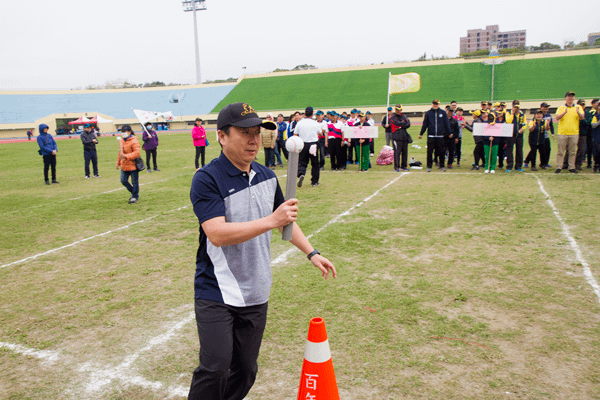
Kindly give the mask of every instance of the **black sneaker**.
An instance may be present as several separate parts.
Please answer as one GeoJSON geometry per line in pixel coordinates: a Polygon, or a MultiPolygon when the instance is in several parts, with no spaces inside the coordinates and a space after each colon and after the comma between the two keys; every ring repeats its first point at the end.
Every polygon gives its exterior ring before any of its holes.
{"type": "Polygon", "coordinates": [[[130,204],[134,204],[138,202],[138,199],[132,197],[132,198],[129,199],[128,203],[130,204]]]}
{"type": "Polygon", "coordinates": [[[316,183],[312,183],[311,186],[314,187],[319,186],[319,184],[317,181],[316,183]]]}
{"type": "Polygon", "coordinates": [[[93,178],[100,178],[100,176],[98,175],[94,175],[93,178]]]}
{"type": "Polygon", "coordinates": [[[154,172],[155,171],[159,172],[161,170],[157,168],[154,168],[154,172]]]}
{"type": "Polygon", "coordinates": [[[555,173],[558,174],[561,172],[561,169],[556,169],[555,173]]]}
{"type": "Polygon", "coordinates": [[[297,187],[302,187],[303,181],[305,176],[303,175],[302,174],[299,178],[297,185],[297,187]]]}
{"type": "Polygon", "coordinates": [[[45,183],[46,185],[50,185],[50,181],[46,180],[45,183]]]}
{"type": "Polygon", "coordinates": [[[579,172],[575,169],[571,169],[570,171],[569,169],[569,173],[577,174],[579,172]]]}
{"type": "Polygon", "coordinates": [[[52,182],[50,183],[54,184],[58,184],[60,183],[56,180],[52,180],[52,182]]]}

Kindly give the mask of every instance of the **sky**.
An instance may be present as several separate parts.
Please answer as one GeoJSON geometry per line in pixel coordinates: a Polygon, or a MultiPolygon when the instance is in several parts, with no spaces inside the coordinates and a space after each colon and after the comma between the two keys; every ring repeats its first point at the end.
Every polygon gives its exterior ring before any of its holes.
{"type": "MultiPolygon", "coordinates": [[[[285,0],[206,0],[207,10],[197,12],[202,81],[238,77],[243,74],[270,72],[278,68],[290,69],[301,64],[329,67],[372,64],[415,60],[425,52],[428,56],[459,56],[459,38],[466,36],[468,29],[484,29],[486,25],[499,25],[500,31],[527,29],[527,46],[548,42],[561,45],[566,41],[583,42],[589,33],[600,32],[600,19],[597,12],[598,0],[562,1],[505,1],[480,3],[457,1],[359,1],[307,0],[302,2],[285,0]]],[[[195,84],[196,76],[193,17],[191,12],[184,12],[180,0],[121,0],[85,1],[9,0],[2,3],[3,22],[0,26],[0,90],[84,88],[89,85],[102,85],[109,81],[123,79],[136,84],[157,81],[168,83],[195,84]]]]}

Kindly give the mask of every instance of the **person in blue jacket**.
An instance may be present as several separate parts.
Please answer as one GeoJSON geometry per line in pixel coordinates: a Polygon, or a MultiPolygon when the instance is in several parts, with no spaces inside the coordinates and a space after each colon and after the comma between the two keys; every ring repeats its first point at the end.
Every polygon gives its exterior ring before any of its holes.
{"type": "Polygon", "coordinates": [[[449,120],[446,112],[439,108],[439,100],[436,99],[432,101],[432,108],[425,113],[422,127],[418,138],[421,139],[425,131],[428,130],[427,149],[427,172],[430,172],[433,164],[433,152],[435,149],[436,155],[439,155],[439,167],[442,171],[446,171],[444,164],[445,160],[445,154],[444,137],[448,135],[450,131],[449,120]]]}
{"type": "Polygon", "coordinates": [[[60,183],[56,179],[56,160],[57,146],[55,141],[52,136],[48,132],[49,126],[45,124],[39,124],[39,135],[37,138],[37,142],[40,148],[40,155],[42,155],[44,164],[44,176],[46,185],[50,185],[48,172],[51,167],[52,179],[52,183],[56,184],[60,183]]]}

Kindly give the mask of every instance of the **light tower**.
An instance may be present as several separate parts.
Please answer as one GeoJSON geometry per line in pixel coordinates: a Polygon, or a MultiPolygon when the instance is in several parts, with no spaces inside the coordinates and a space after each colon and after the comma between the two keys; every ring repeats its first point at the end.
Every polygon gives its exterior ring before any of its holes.
{"type": "Polygon", "coordinates": [[[196,10],[206,10],[206,4],[205,0],[182,0],[182,7],[185,12],[193,11],[194,29],[195,50],[196,62],[196,78],[197,84],[201,84],[200,61],[197,28],[196,10]]]}

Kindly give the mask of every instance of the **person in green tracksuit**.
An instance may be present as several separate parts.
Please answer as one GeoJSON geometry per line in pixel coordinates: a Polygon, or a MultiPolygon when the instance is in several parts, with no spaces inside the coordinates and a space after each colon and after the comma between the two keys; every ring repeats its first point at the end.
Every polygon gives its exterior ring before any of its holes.
{"type": "MultiPolygon", "coordinates": [[[[485,160],[485,169],[484,173],[495,173],[497,162],[498,151],[500,142],[500,137],[496,137],[496,138],[492,136],[488,137],[484,136],[483,141],[485,160]]],[[[498,113],[494,121],[490,122],[492,124],[501,124],[505,123],[504,116],[506,115],[503,113],[498,113]]]]}
{"type": "MultiPolygon", "coordinates": [[[[370,164],[370,159],[369,161],[370,153],[370,143],[373,139],[359,139],[360,152],[359,153],[360,171],[368,171],[370,164]]],[[[366,120],[366,115],[360,112],[359,117],[359,122],[353,126],[371,126],[366,120]]]]}

